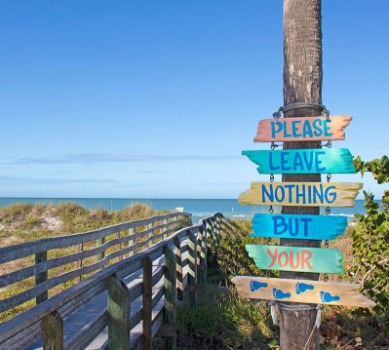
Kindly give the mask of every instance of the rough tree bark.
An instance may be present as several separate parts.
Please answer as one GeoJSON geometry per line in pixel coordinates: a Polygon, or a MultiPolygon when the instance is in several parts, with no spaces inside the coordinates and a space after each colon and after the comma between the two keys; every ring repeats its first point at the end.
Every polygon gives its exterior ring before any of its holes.
{"type": "MultiPolygon", "coordinates": [[[[322,44],[321,21],[321,0],[284,0],[284,106],[302,102],[322,105],[322,44]]],[[[281,332],[280,341],[282,350],[319,349],[319,331],[314,327],[317,313],[316,305],[303,304],[279,303],[281,332]]],[[[314,107],[293,109],[283,113],[285,118],[316,116],[321,114],[322,108],[314,106],[314,107]]],[[[320,174],[312,174],[310,175],[282,175],[282,182],[317,182],[322,180],[320,174]]],[[[319,207],[283,207],[282,214],[319,214],[319,207]]],[[[320,148],[321,142],[284,142],[283,149],[320,148]]],[[[290,272],[281,272],[282,278],[319,280],[319,274],[290,272]]],[[[307,246],[316,247],[320,246],[320,241],[306,241],[281,239],[281,245],[288,246],[307,246]]]]}

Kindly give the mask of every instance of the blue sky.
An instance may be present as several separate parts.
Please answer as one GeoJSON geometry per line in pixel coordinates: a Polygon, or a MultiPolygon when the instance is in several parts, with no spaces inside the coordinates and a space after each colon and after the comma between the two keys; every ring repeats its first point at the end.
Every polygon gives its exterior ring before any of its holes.
{"type": "MultiPolygon", "coordinates": [[[[2,197],[235,198],[254,181],[266,181],[269,177],[257,174],[255,165],[240,153],[243,149],[269,149],[269,144],[253,143],[258,121],[270,117],[282,104],[283,41],[281,0],[118,0],[114,1],[90,0],[0,0],[0,112],[1,118],[0,157],[0,187],[2,197]]],[[[389,31],[387,24],[389,1],[342,0],[338,1],[323,1],[323,102],[333,115],[353,115],[353,120],[346,130],[346,141],[334,142],[333,147],[348,147],[352,154],[370,160],[388,153],[389,31]]],[[[379,196],[385,187],[376,185],[369,176],[333,176],[334,181],[364,181],[364,188],[379,196]]]]}

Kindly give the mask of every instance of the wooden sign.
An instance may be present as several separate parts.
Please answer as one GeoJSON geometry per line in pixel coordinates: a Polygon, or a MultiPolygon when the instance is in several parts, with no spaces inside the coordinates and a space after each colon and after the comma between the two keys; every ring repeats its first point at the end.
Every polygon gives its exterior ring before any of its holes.
{"type": "Polygon", "coordinates": [[[274,270],[307,272],[320,273],[343,273],[342,259],[343,259],[341,252],[335,248],[321,248],[278,246],[254,245],[246,245],[245,247],[249,255],[254,261],[256,266],[261,269],[274,270]]]}
{"type": "Polygon", "coordinates": [[[245,155],[252,161],[259,166],[257,169],[260,174],[300,174],[323,173],[337,174],[348,173],[357,173],[352,162],[353,158],[349,150],[345,148],[337,149],[309,149],[287,150],[267,150],[243,151],[242,154],[245,155]]]}
{"type": "Polygon", "coordinates": [[[294,239],[317,240],[331,240],[336,239],[337,235],[343,235],[348,224],[347,217],[343,216],[330,216],[308,215],[299,215],[285,214],[281,215],[273,214],[255,214],[252,220],[252,226],[253,232],[249,235],[252,237],[290,238],[294,239]]]}
{"type": "Polygon", "coordinates": [[[350,207],[354,207],[354,200],[362,187],[363,183],[341,183],[333,182],[329,183],[315,182],[298,183],[288,182],[253,182],[250,189],[239,196],[239,203],[253,205],[298,206],[350,207]]]}
{"type": "Polygon", "coordinates": [[[277,122],[273,119],[265,119],[260,121],[258,127],[257,134],[254,139],[254,142],[303,141],[311,141],[315,140],[319,141],[324,140],[344,140],[344,129],[348,126],[353,116],[332,116],[328,119],[325,117],[317,116],[315,117],[289,118],[280,118],[277,122]]]}
{"type": "Polygon", "coordinates": [[[371,300],[359,292],[360,284],[342,283],[326,282],[306,280],[297,280],[255,277],[241,276],[237,276],[231,280],[236,286],[240,295],[244,298],[251,299],[280,300],[290,302],[308,303],[317,304],[325,304],[349,306],[364,307],[374,307],[375,303],[371,300]]]}

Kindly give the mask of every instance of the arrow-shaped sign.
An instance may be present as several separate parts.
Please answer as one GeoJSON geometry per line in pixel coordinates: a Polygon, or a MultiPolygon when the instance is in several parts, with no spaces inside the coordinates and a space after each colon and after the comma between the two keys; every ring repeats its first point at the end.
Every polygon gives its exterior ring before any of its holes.
{"type": "Polygon", "coordinates": [[[301,247],[279,246],[257,245],[246,245],[245,247],[249,255],[254,261],[256,266],[261,269],[302,272],[323,273],[343,273],[342,259],[343,259],[342,255],[339,249],[333,248],[319,248],[301,247]]]}
{"type": "Polygon", "coordinates": [[[326,282],[306,280],[297,280],[255,277],[243,276],[237,276],[231,280],[237,287],[239,293],[243,298],[273,300],[302,303],[325,304],[362,307],[374,307],[375,303],[371,300],[359,292],[360,284],[342,283],[326,282]]]}
{"type": "Polygon", "coordinates": [[[343,216],[330,216],[308,215],[299,215],[285,214],[281,215],[275,214],[255,214],[252,220],[252,227],[253,231],[249,236],[256,237],[287,238],[294,239],[319,240],[331,240],[336,239],[337,235],[343,235],[348,224],[347,217],[343,216]]]}
{"type": "Polygon", "coordinates": [[[239,203],[253,205],[298,206],[313,206],[336,207],[353,207],[355,198],[362,187],[363,183],[343,183],[333,182],[329,183],[315,182],[298,183],[288,182],[253,182],[250,189],[239,196],[239,203]]]}
{"type": "Polygon", "coordinates": [[[250,160],[259,166],[257,169],[260,174],[300,174],[323,173],[337,174],[348,173],[355,173],[356,171],[352,162],[353,157],[347,148],[335,149],[309,149],[287,150],[255,150],[251,151],[247,150],[241,153],[247,156],[250,160]]]}
{"type": "Polygon", "coordinates": [[[254,139],[254,142],[301,141],[318,140],[316,141],[327,140],[344,140],[344,130],[348,125],[353,117],[349,116],[332,116],[328,118],[319,116],[319,117],[287,118],[281,118],[276,121],[273,119],[265,119],[260,121],[258,127],[257,134],[254,139]]]}

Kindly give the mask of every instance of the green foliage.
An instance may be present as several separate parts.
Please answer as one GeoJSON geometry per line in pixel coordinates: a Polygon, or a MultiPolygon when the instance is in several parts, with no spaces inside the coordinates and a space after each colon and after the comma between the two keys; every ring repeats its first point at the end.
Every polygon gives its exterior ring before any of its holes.
{"type": "Polygon", "coordinates": [[[242,340],[254,340],[258,341],[272,338],[274,334],[271,324],[272,322],[269,310],[266,306],[265,302],[260,303],[255,301],[247,300],[240,298],[236,293],[231,291],[226,302],[223,305],[223,322],[227,328],[237,332],[242,340]]]}
{"type": "Polygon", "coordinates": [[[253,238],[248,235],[251,233],[250,222],[247,220],[232,221],[232,227],[224,231],[216,252],[216,257],[219,269],[222,275],[226,277],[231,277],[239,275],[254,275],[259,276],[264,275],[269,276],[272,272],[258,269],[251,258],[249,257],[245,247],[248,244],[270,244],[271,239],[262,238],[253,238]]]}
{"type": "Polygon", "coordinates": [[[0,222],[4,223],[6,224],[18,219],[23,218],[32,210],[33,206],[33,204],[27,203],[16,203],[9,206],[3,207],[2,207],[0,211],[0,222]]]}
{"type": "Polygon", "coordinates": [[[363,162],[359,156],[355,158],[353,162],[356,169],[363,176],[366,171],[372,173],[378,184],[387,183],[389,182],[389,158],[385,155],[379,159],[375,159],[369,162],[363,162]]]}
{"type": "Polygon", "coordinates": [[[177,322],[186,334],[197,340],[198,348],[209,348],[203,345],[213,343],[213,348],[228,349],[269,349],[264,344],[274,341],[274,333],[272,328],[269,310],[259,303],[241,299],[234,290],[214,285],[199,285],[199,295],[200,299],[199,304],[196,308],[184,305],[178,308],[177,313],[177,322]]]}
{"type": "MultiPolygon", "coordinates": [[[[382,200],[381,208],[374,200],[374,196],[364,190],[366,215],[356,214],[357,222],[352,233],[353,243],[352,249],[355,260],[354,265],[350,271],[354,278],[361,279],[365,291],[377,304],[374,310],[381,321],[381,326],[389,333],[389,273],[389,191],[385,191],[382,200]]],[[[381,159],[375,159],[370,162],[365,162],[361,161],[360,156],[356,158],[354,163],[357,169],[362,175],[366,172],[371,172],[379,184],[385,183],[389,183],[389,159],[384,155],[381,159]]],[[[365,313],[369,311],[364,310],[365,313]]]]}
{"type": "Polygon", "coordinates": [[[141,203],[136,203],[114,213],[114,221],[117,222],[123,222],[132,220],[136,220],[150,217],[156,215],[156,211],[154,210],[149,206],[145,204],[141,203]]]}
{"type": "Polygon", "coordinates": [[[217,334],[219,330],[220,326],[221,312],[220,308],[216,305],[201,305],[197,307],[182,307],[178,309],[178,317],[180,321],[179,323],[185,330],[189,335],[204,336],[209,336],[212,334],[217,334]]]}
{"type": "Polygon", "coordinates": [[[27,216],[24,221],[24,225],[27,227],[33,227],[41,225],[43,222],[44,224],[44,219],[38,216],[32,215],[31,216],[27,216]]]}

